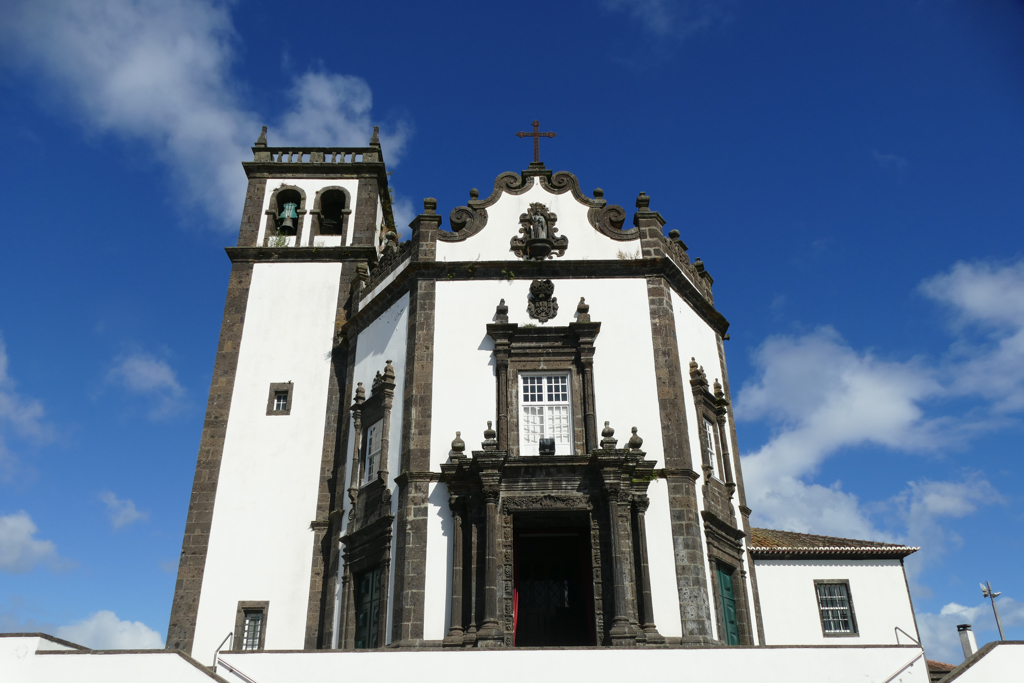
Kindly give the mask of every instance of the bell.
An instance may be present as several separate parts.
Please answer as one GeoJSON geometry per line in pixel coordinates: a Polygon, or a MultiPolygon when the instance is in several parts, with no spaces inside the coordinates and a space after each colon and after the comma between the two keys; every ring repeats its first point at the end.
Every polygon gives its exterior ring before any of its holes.
{"type": "Polygon", "coordinates": [[[283,209],[279,217],[281,221],[279,229],[285,232],[294,230],[294,224],[293,219],[297,218],[297,214],[296,210],[297,204],[289,202],[283,205],[283,209]]]}

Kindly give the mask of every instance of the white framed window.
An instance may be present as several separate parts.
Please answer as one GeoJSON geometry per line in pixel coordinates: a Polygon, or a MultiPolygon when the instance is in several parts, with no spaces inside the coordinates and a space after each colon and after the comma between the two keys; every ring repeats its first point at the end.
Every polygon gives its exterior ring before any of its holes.
{"type": "Polygon", "coordinates": [[[380,459],[382,447],[382,436],[383,420],[379,420],[368,427],[365,434],[365,448],[363,485],[367,484],[376,479],[380,463],[380,459]]]}
{"type": "Polygon", "coordinates": [[[262,609],[256,610],[245,610],[241,649],[244,651],[261,650],[261,638],[263,627],[263,621],[264,613],[262,609]]]}
{"type": "Polygon", "coordinates": [[[858,632],[853,611],[852,599],[848,581],[815,581],[815,587],[823,632],[823,636],[856,636],[858,632]]]}
{"type": "Polygon", "coordinates": [[[520,373],[519,378],[520,385],[519,398],[519,417],[520,455],[539,455],[540,438],[553,438],[555,442],[555,455],[568,455],[573,453],[572,434],[571,393],[568,371],[561,373],[520,373]]]}
{"type": "Polygon", "coordinates": [[[276,391],[274,399],[274,411],[284,411],[287,409],[288,397],[288,391],[276,391]]]}
{"type": "Polygon", "coordinates": [[[719,459],[718,446],[715,438],[716,426],[708,419],[704,417],[703,421],[706,438],[708,446],[708,456],[711,464],[712,474],[717,479],[722,480],[722,477],[719,466],[719,459]]]}

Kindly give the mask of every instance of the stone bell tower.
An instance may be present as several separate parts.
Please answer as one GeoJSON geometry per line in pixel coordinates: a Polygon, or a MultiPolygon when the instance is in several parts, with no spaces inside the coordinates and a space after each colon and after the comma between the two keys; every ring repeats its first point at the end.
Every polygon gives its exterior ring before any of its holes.
{"type": "Polygon", "coordinates": [[[252,149],[254,160],[243,163],[248,183],[237,246],[225,249],[231,265],[226,302],[185,531],[166,646],[184,651],[206,663],[229,633],[237,650],[245,639],[282,650],[314,647],[324,590],[323,543],[334,491],[329,484],[335,470],[340,392],[346,386],[349,358],[336,333],[348,321],[350,285],[369,264],[375,264],[384,238],[394,227],[386,171],[376,128],[368,146],[351,148],[288,148],[268,146],[266,126],[252,149]]]}

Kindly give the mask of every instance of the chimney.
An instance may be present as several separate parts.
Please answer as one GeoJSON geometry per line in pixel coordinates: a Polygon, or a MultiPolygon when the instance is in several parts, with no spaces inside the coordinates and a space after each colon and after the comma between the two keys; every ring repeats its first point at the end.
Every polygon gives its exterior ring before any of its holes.
{"type": "Polygon", "coordinates": [[[965,660],[975,653],[977,649],[976,639],[970,624],[962,624],[957,626],[958,631],[964,655],[965,660]]]}

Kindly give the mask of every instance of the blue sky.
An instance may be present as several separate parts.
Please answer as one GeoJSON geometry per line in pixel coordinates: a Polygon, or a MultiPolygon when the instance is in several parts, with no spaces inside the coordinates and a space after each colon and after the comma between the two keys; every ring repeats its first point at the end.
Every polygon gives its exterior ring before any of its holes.
{"type": "Polygon", "coordinates": [[[906,565],[929,657],[960,662],[954,624],[971,621],[981,643],[998,636],[977,582],[989,580],[999,591],[1007,637],[1024,638],[1022,412],[1024,408],[1024,192],[1024,5],[1006,0],[903,0],[788,3],[628,1],[548,4],[539,10],[482,4],[318,3],[98,0],[88,3],[15,0],[0,8],[0,123],[8,143],[2,173],[7,228],[0,263],[10,289],[0,312],[0,630],[47,630],[96,646],[160,646],[165,631],[230,264],[221,249],[236,239],[244,189],[241,162],[264,123],[272,144],[357,145],[379,124],[400,218],[407,224],[424,196],[436,197],[443,216],[504,171],[525,168],[532,145],[513,136],[537,118],[559,137],[542,141],[542,159],[630,210],[642,190],[714,275],[716,304],[733,324],[727,349],[749,500],[758,524],[802,531],[894,540],[924,547],[906,565]]]}

